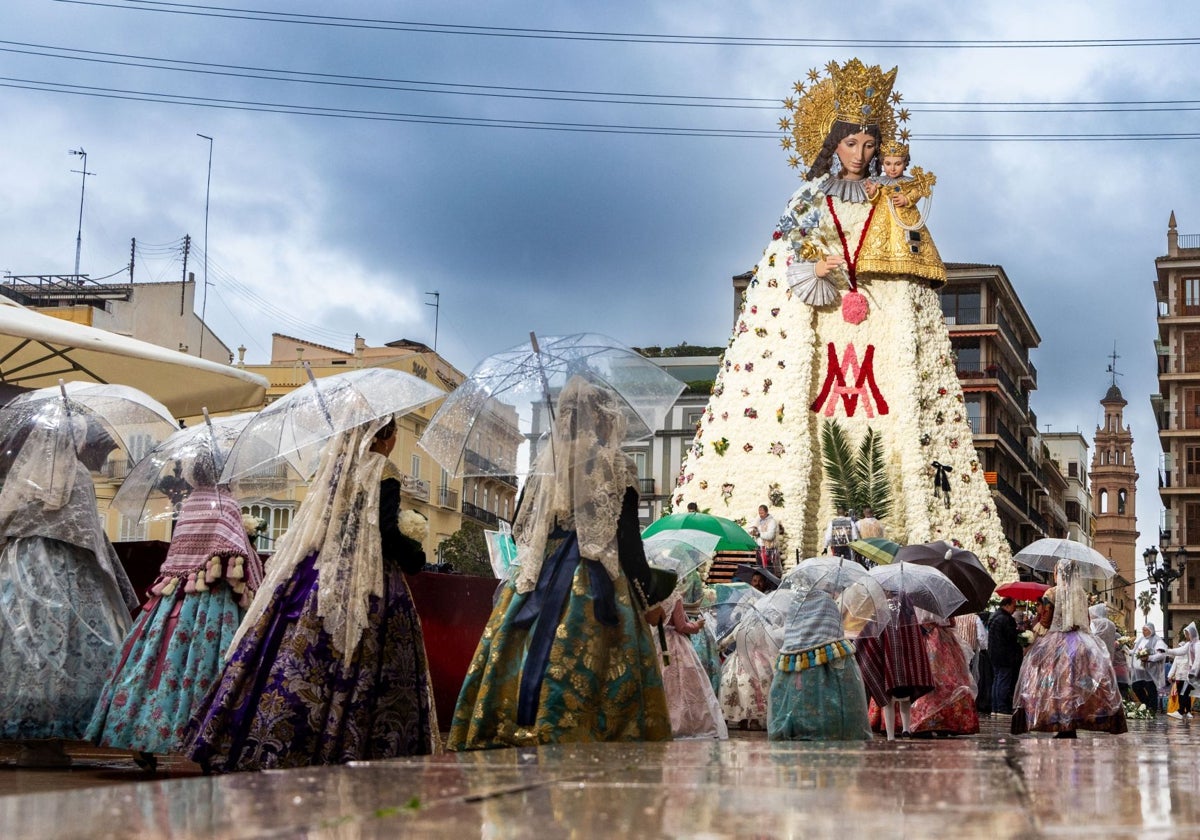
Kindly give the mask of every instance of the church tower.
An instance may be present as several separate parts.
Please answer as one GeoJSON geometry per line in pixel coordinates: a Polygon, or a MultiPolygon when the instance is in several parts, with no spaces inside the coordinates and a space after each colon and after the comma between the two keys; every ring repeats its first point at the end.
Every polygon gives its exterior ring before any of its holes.
{"type": "Polygon", "coordinates": [[[1123,421],[1123,409],[1127,404],[1115,382],[1116,371],[1111,367],[1113,383],[1101,401],[1104,411],[1103,425],[1096,428],[1091,473],[1092,505],[1094,524],[1093,548],[1112,561],[1118,573],[1104,597],[1110,606],[1111,618],[1128,633],[1133,634],[1136,606],[1133,582],[1136,578],[1137,539],[1139,535],[1136,526],[1136,483],[1138,478],[1132,451],[1133,437],[1123,421]]]}

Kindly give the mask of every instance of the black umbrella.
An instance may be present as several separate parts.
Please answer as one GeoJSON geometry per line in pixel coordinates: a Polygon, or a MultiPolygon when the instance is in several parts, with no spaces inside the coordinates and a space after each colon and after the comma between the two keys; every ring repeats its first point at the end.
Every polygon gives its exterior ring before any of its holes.
{"type": "Polygon", "coordinates": [[[986,607],[996,586],[996,582],[974,553],[939,540],[931,543],[903,546],[897,554],[895,560],[929,566],[938,569],[955,584],[966,598],[964,602],[951,615],[961,615],[983,611],[986,607]]]}

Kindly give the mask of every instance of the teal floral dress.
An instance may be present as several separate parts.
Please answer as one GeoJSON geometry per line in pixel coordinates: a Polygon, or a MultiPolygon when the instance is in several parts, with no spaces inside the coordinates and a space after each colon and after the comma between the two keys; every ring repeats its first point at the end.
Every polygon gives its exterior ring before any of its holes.
{"type": "MultiPolygon", "coordinates": [[[[560,531],[552,535],[535,590],[519,594],[512,582],[506,582],[479,644],[459,696],[447,748],[458,750],[573,742],[671,740],[671,727],[655,643],[624,571],[614,581],[600,563],[579,556],[574,533],[560,531]]],[[[626,494],[618,531],[618,547],[623,567],[638,555],[645,564],[636,516],[637,494],[631,488],[626,494]]]]}

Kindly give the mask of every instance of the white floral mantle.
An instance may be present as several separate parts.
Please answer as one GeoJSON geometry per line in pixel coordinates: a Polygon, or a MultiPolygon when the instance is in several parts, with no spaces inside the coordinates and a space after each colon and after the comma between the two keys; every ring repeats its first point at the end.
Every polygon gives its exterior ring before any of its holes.
{"type": "MultiPolygon", "coordinates": [[[[798,240],[810,241],[826,254],[841,244],[824,196],[811,184],[804,184],[788,204],[790,222],[776,231],[754,273],[707,408],[681,470],[673,500],[677,510],[689,502],[742,522],[754,516],[759,504],[768,504],[788,535],[789,561],[821,552],[825,527],[834,511],[821,466],[820,427],[825,419],[839,423],[854,447],[870,427],[881,436],[891,479],[893,507],[885,523],[889,537],[903,544],[940,539],[956,542],[979,555],[1000,583],[1017,576],[974,445],[954,357],[937,296],[924,282],[899,277],[857,278],[870,312],[860,324],[846,322],[839,301],[849,288],[845,274],[834,277],[839,299],[818,308],[805,303],[788,288],[788,263],[800,261],[798,240]],[[935,490],[935,461],[948,468],[949,495],[935,490]]],[[[868,215],[869,205],[831,199],[845,238],[845,252],[855,255],[868,215]]]]}

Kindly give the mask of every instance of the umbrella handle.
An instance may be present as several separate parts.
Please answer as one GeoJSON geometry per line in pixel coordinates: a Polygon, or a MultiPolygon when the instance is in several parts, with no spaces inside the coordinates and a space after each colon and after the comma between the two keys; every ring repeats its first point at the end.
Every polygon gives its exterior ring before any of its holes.
{"type": "Polygon", "coordinates": [[[541,359],[539,346],[535,332],[531,330],[529,334],[535,362],[537,367],[539,378],[550,419],[550,446],[554,458],[554,436],[553,431],[556,420],[548,382],[541,359]]]}
{"type": "Polygon", "coordinates": [[[220,449],[213,425],[208,410],[206,406],[202,406],[202,412],[205,423],[208,429],[213,449],[213,456],[215,475],[219,477],[223,469],[223,465],[220,449]]]}
{"type": "Polygon", "coordinates": [[[324,416],[331,430],[333,430],[334,426],[331,415],[320,390],[317,383],[317,379],[311,370],[310,364],[306,361],[302,363],[311,384],[317,396],[317,400],[322,410],[324,416]]]}
{"type": "Polygon", "coordinates": [[[67,429],[71,442],[73,451],[78,451],[78,444],[75,440],[73,424],[69,421],[72,414],[68,397],[65,387],[65,379],[59,378],[58,383],[63,402],[64,408],[67,418],[67,429]]]}

